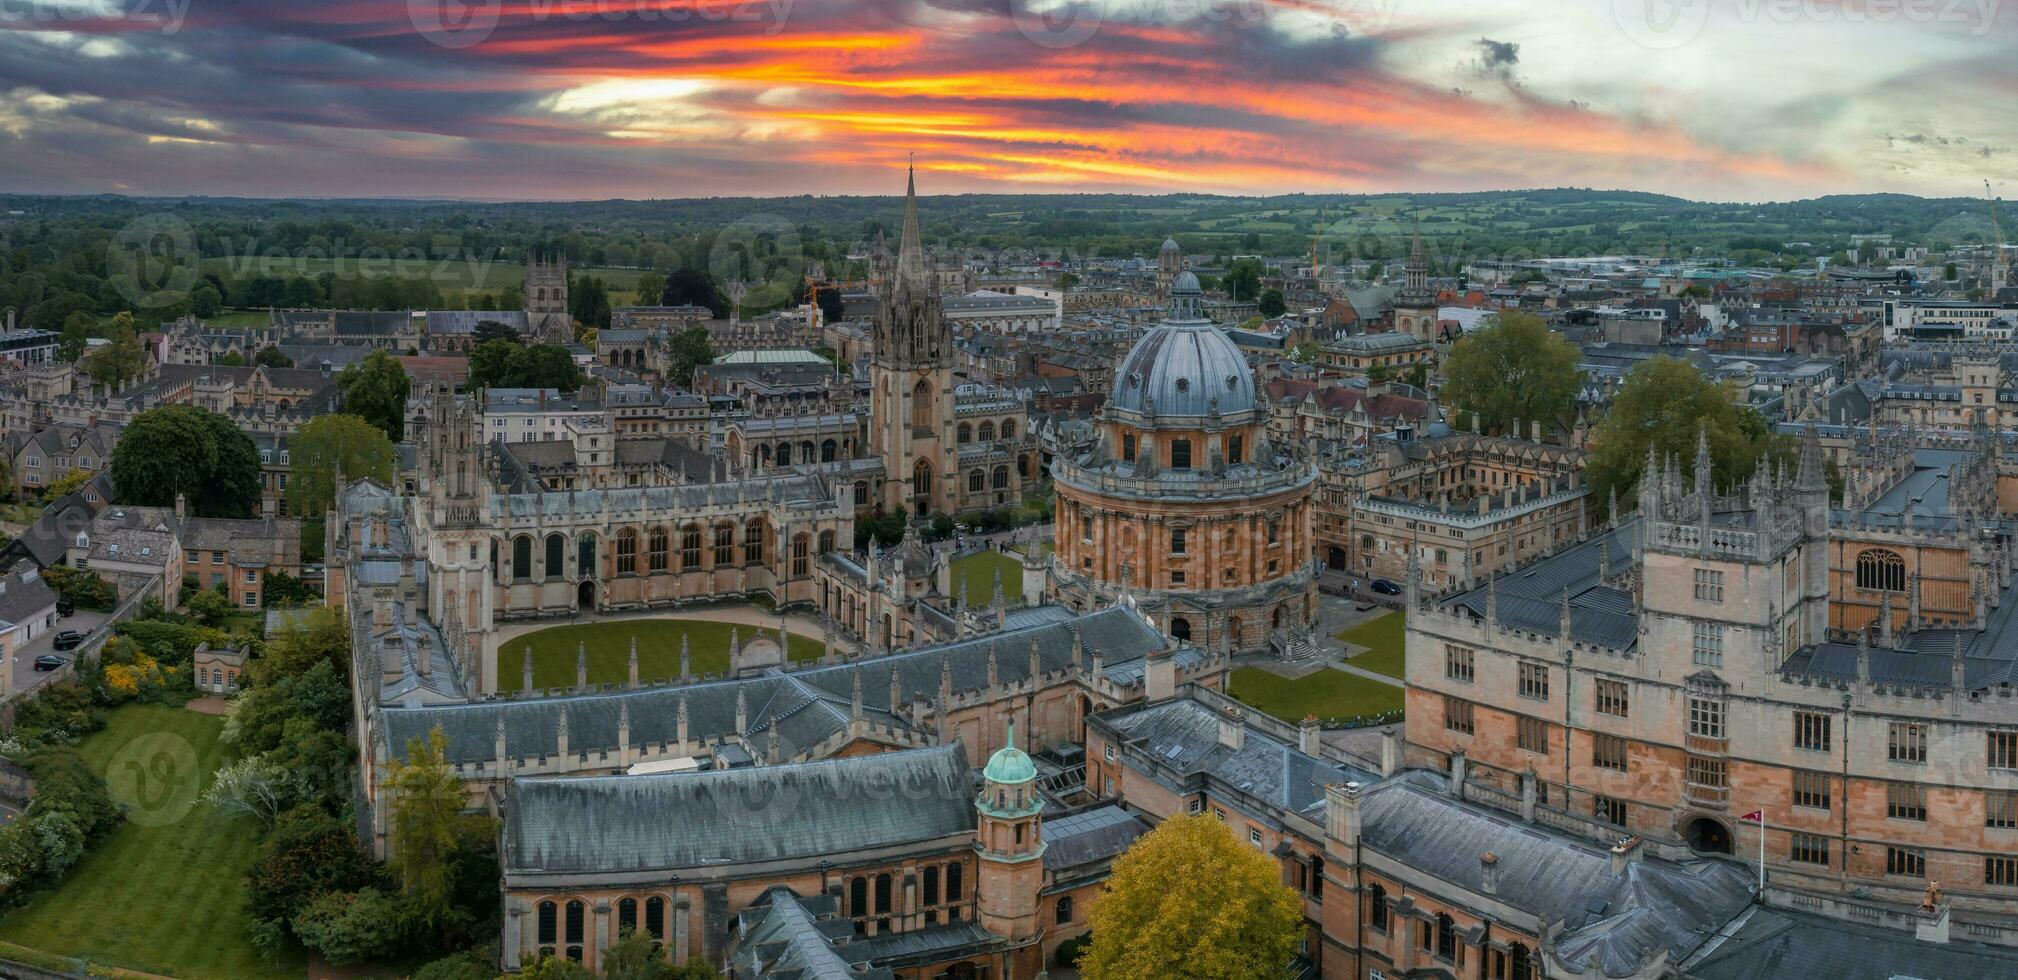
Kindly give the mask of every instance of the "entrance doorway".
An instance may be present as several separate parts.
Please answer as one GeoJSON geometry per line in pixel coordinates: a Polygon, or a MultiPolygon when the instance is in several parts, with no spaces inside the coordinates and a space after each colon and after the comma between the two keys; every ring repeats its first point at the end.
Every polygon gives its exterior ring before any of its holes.
{"type": "Polygon", "coordinates": [[[578,584],[578,610],[585,612],[592,612],[595,608],[595,583],[590,580],[584,580],[578,584]]]}
{"type": "Polygon", "coordinates": [[[1732,841],[1730,831],[1720,823],[1707,817],[1700,817],[1693,820],[1687,825],[1686,838],[1691,850],[1701,853],[1711,853],[1728,854],[1732,853],[1732,841]]]}

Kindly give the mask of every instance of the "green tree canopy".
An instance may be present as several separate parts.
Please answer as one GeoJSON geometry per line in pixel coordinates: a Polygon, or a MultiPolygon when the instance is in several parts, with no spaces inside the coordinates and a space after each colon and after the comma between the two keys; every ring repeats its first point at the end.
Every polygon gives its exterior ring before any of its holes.
{"type": "Polygon", "coordinates": [[[1236,301],[1256,300],[1261,291],[1260,280],[1262,269],[1260,261],[1250,258],[1236,260],[1230,265],[1225,276],[1219,284],[1236,301]]]}
{"type": "Polygon", "coordinates": [[[1238,842],[1222,822],[1203,814],[1172,817],[1138,840],[1114,864],[1108,887],[1091,909],[1092,942],[1080,965],[1086,980],[1158,980],[1171,977],[1241,979],[1286,977],[1302,928],[1302,900],[1282,883],[1280,867],[1261,853],[1238,842]]]}
{"type": "Polygon", "coordinates": [[[716,318],[725,314],[728,304],[727,299],[708,272],[695,268],[679,268],[667,276],[663,292],[660,298],[660,305],[671,306],[691,305],[707,307],[716,318]]]}
{"type": "Polygon", "coordinates": [[[485,319],[477,322],[472,335],[472,345],[479,345],[495,340],[504,340],[519,344],[521,339],[516,329],[501,321],[485,319]]]}
{"type": "Polygon", "coordinates": [[[1595,501],[1604,501],[1615,491],[1623,508],[1631,507],[1649,445],[1661,457],[1678,456],[1686,479],[1692,480],[1700,433],[1707,432],[1714,485],[1723,488],[1750,477],[1761,454],[1770,447],[1769,430],[1757,411],[1739,404],[1731,388],[1707,378],[1693,364],[1663,356],[1643,362],[1625,379],[1607,414],[1594,429],[1587,470],[1595,501]]]}
{"type": "Polygon", "coordinates": [[[312,419],[289,441],[291,472],[287,495],[290,513],[300,516],[320,516],[332,506],[339,471],[346,480],[371,479],[392,487],[396,465],[395,448],[384,432],[360,416],[348,414],[329,414],[312,419]]]}
{"type": "Polygon", "coordinates": [[[525,346],[502,340],[493,340],[480,345],[470,354],[467,385],[471,388],[553,388],[568,392],[578,389],[585,378],[565,347],[549,344],[525,346]]]}
{"type": "Polygon", "coordinates": [[[145,370],[146,356],[138,341],[133,314],[127,310],[114,315],[109,334],[109,343],[90,353],[84,368],[85,372],[95,383],[115,388],[141,377],[145,370]]]}
{"type": "Polygon", "coordinates": [[[1453,345],[1443,367],[1447,381],[1441,393],[1445,403],[1461,413],[1477,413],[1486,431],[1503,431],[1518,420],[1524,428],[1531,421],[1542,421],[1546,427],[1569,422],[1582,379],[1577,346],[1550,330],[1538,316],[1510,311],[1497,314],[1491,323],[1462,337],[1453,345]]]}
{"type": "Polygon", "coordinates": [[[344,410],[364,419],[384,432],[391,441],[397,443],[403,439],[404,411],[409,388],[409,379],[402,364],[384,351],[373,351],[364,361],[347,366],[336,379],[342,393],[344,410]]]}
{"type": "Polygon", "coordinates": [[[667,380],[682,387],[692,387],[695,368],[712,363],[716,355],[707,328],[695,326],[673,336],[668,345],[668,361],[667,380]]]}
{"type": "Polygon", "coordinates": [[[125,430],[112,456],[111,474],[118,502],[143,506],[172,506],[178,494],[184,495],[192,511],[199,516],[245,518],[258,511],[261,489],[258,453],[250,438],[224,416],[194,406],[172,405],[141,412],[125,430]]]}
{"type": "Polygon", "coordinates": [[[1270,288],[1262,292],[1257,300],[1258,311],[1263,317],[1272,318],[1283,315],[1286,311],[1286,303],[1283,293],[1278,289],[1270,288]]]}
{"type": "Polygon", "coordinates": [[[268,346],[260,349],[255,356],[253,363],[258,366],[273,368],[290,368],[294,366],[292,360],[279,350],[278,346],[268,346]]]}
{"type": "Polygon", "coordinates": [[[406,758],[386,763],[386,787],[392,792],[391,821],[393,856],[389,864],[400,882],[403,893],[429,910],[445,911],[454,888],[453,865],[458,844],[457,821],[466,801],[462,785],[445,760],[446,737],[437,725],[425,739],[417,736],[408,740],[406,758]]]}

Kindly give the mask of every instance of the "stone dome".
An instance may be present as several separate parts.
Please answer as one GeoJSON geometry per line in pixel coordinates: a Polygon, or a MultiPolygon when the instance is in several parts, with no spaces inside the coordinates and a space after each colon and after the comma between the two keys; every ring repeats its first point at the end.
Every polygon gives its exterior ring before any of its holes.
{"type": "Polygon", "coordinates": [[[1253,374],[1244,355],[1228,336],[1197,311],[1198,282],[1188,270],[1174,281],[1171,312],[1167,319],[1144,335],[1122,360],[1116,373],[1110,407],[1117,411],[1157,417],[1187,417],[1230,416],[1255,410],[1257,402],[1253,374]]]}
{"type": "Polygon", "coordinates": [[[1166,238],[1160,249],[1161,252],[1179,252],[1180,248],[1173,238],[1166,238]]]}
{"type": "Polygon", "coordinates": [[[1030,782],[1036,778],[1037,772],[1032,759],[1016,745],[1013,719],[1008,722],[1007,741],[1003,748],[994,753],[984,770],[984,778],[990,783],[1012,785],[1030,782]]]}

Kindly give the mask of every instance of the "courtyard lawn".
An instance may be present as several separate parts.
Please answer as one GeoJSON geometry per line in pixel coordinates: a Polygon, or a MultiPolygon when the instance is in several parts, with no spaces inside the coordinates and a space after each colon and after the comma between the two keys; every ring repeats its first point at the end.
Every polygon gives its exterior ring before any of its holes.
{"type": "Polygon", "coordinates": [[[1389,612],[1336,634],[1337,639],[1369,649],[1346,661],[1353,666],[1398,678],[1405,677],[1405,615],[1400,612],[1389,612]]]}
{"type": "Polygon", "coordinates": [[[1403,709],[1404,688],[1323,667],[1302,677],[1289,678],[1260,667],[1244,667],[1232,671],[1229,692],[1231,696],[1274,717],[1293,724],[1314,713],[1319,719],[1342,721],[1403,709]]]}
{"type": "MultiPolygon", "coordinates": [[[[160,823],[141,810],[91,850],[58,888],[0,919],[0,940],[55,955],[181,977],[301,977],[307,966],[298,951],[277,966],[264,960],[247,944],[244,875],[258,854],[261,834],[250,818],[226,819],[194,799],[227,757],[219,738],[224,719],[174,707],[134,704],[109,712],[105,729],[82,740],[80,751],[95,771],[140,761],[152,774],[171,769],[169,805],[152,812],[157,817],[174,813],[184,800],[192,805],[173,822],[160,823]],[[146,736],[159,736],[172,750],[140,760],[117,758],[123,749],[146,736]],[[185,773],[173,760],[189,757],[172,748],[178,738],[194,750],[195,765],[185,773]]],[[[157,799],[158,785],[145,783],[136,787],[141,804],[157,799]]]]}
{"type": "Polygon", "coordinates": [[[957,600],[964,582],[969,607],[986,608],[993,602],[995,574],[999,568],[1006,603],[1012,607],[1019,606],[1022,593],[1022,565],[1020,559],[1005,553],[990,551],[983,551],[955,560],[952,565],[953,583],[953,599],[957,600]]]}
{"type": "MultiPolygon", "coordinates": [[[[696,619],[638,619],[557,626],[512,640],[498,653],[498,686],[502,692],[518,691],[522,686],[524,649],[530,645],[534,659],[534,685],[540,689],[570,687],[575,684],[577,646],[586,647],[589,683],[626,683],[631,639],[636,636],[642,682],[680,677],[679,653],[682,633],[688,637],[692,675],[727,672],[732,628],[746,645],[757,636],[758,626],[696,619]]],[[[821,640],[789,635],[788,656],[795,661],[817,660],[825,649],[821,640]]],[[[761,628],[763,633],[775,641],[776,624],[761,628]]]]}

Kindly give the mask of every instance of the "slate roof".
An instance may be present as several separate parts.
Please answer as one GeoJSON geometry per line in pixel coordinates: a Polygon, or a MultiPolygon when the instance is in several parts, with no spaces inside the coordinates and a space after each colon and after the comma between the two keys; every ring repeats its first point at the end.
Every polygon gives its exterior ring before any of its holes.
{"type": "Polygon", "coordinates": [[[1362,847],[1475,893],[1485,890],[1481,856],[1489,852],[1497,856],[1497,898],[1546,922],[1561,919],[1563,929],[1555,943],[1562,963],[1587,964],[1595,957],[1600,976],[1630,976],[1662,948],[1672,964],[1687,956],[1751,902],[1752,875],[1745,867],[1715,859],[1677,863],[1647,857],[1629,862],[1623,874],[1612,873],[1610,854],[1591,844],[1538,831],[1513,818],[1465,805],[1415,779],[1390,780],[1368,791],[1362,803],[1362,847]]]}
{"type": "Polygon", "coordinates": [[[836,952],[835,944],[849,941],[853,929],[849,920],[835,918],[837,901],[827,895],[804,899],[781,885],[770,889],[739,913],[738,941],[729,963],[736,974],[780,980],[881,980],[890,976],[887,970],[859,974],[836,952]]]}
{"type": "MultiPolygon", "coordinates": [[[[1882,685],[1947,690],[1953,687],[1953,666],[1956,655],[1962,656],[1964,688],[1973,691],[2018,684],[2018,581],[2014,581],[1998,598],[1984,630],[1927,629],[1904,636],[1894,648],[1874,647],[1864,652],[1871,680],[1882,685]]],[[[1828,683],[1853,681],[1858,675],[1859,648],[1853,643],[1823,642],[1792,652],[1781,666],[1781,673],[1828,683]]]]}
{"type": "Polygon", "coordinates": [[[1111,718],[1108,722],[1132,745],[1136,745],[1162,765],[1187,775],[1208,775],[1273,807],[1294,812],[1322,810],[1325,785],[1353,781],[1378,782],[1379,775],[1309,756],[1284,743],[1254,731],[1248,732],[1237,750],[1219,741],[1219,716],[1211,707],[1193,700],[1180,698],[1155,704],[1111,718]]]}
{"type": "Polygon", "coordinates": [[[508,791],[501,863],[506,874],[659,873],[681,869],[816,857],[926,841],[972,832],[976,824],[971,777],[963,746],[956,744],[786,765],[639,776],[541,777],[514,779],[508,791]]]}
{"type": "Polygon", "coordinates": [[[1761,908],[1753,910],[1729,939],[1713,944],[1684,966],[1687,976],[1701,980],[1752,980],[1763,977],[1825,977],[1834,980],[1896,980],[1903,977],[1924,980],[1988,980],[2018,976],[2018,950],[1959,941],[1942,944],[1923,942],[1901,932],[1786,910],[1761,908]]]}
{"type": "Polygon", "coordinates": [[[1135,839],[1150,830],[1148,824],[1132,813],[1118,806],[1107,805],[1065,816],[1042,820],[1041,839],[1047,844],[1042,860],[1047,870],[1056,871],[1090,864],[1117,856],[1128,848],[1135,839]]]}
{"type": "Polygon", "coordinates": [[[41,578],[38,570],[30,566],[18,568],[0,578],[0,628],[10,627],[54,610],[58,597],[54,590],[41,578]]]}
{"type": "MultiPolygon", "coordinates": [[[[1634,649],[1639,634],[1630,593],[1598,581],[1600,549],[1608,550],[1609,568],[1620,571],[1631,563],[1633,543],[1640,532],[1640,518],[1635,514],[1612,528],[1553,555],[1526,564],[1493,579],[1497,621],[1505,627],[1555,637],[1560,631],[1563,592],[1569,591],[1571,610],[1571,637],[1576,640],[1618,650],[1634,649]]],[[[1444,600],[1445,606],[1461,606],[1482,619],[1488,607],[1488,585],[1482,584],[1444,600]]]]}

